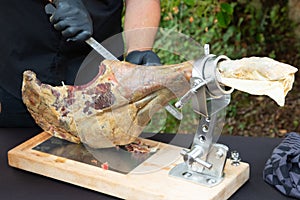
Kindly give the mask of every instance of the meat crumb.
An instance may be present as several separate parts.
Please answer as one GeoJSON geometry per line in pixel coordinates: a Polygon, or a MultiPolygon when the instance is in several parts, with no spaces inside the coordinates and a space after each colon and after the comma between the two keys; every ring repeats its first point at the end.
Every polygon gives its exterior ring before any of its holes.
{"type": "Polygon", "coordinates": [[[127,145],[125,145],[126,150],[129,152],[143,154],[151,153],[155,153],[158,149],[158,145],[153,147],[154,146],[152,146],[145,144],[139,140],[137,141],[127,145]]]}
{"type": "Polygon", "coordinates": [[[91,162],[92,163],[96,165],[97,165],[98,161],[94,159],[92,159],[91,162]]]}
{"type": "Polygon", "coordinates": [[[107,162],[106,162],[102,164],[101,163],[101,168],[105,170],[108,170],[109,168],[109,166],[107,162]]]}

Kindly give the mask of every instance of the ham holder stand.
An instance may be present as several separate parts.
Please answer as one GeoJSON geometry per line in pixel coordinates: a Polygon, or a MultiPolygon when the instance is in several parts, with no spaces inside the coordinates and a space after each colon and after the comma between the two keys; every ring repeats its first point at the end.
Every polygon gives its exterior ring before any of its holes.
{"type": "MultiPolygon", "coordinates": [[[[95,166],[96,160],[92,159],[91,164],[84,161],[74,159],[67,156],[41,150],[41,146],[53,138],[48,133],[43,132],[31,139],[16,147],[8,152],[9,163],[11,166],[63,181],[123,199],[210,199],[227,199],[245,183],[249,178],[249,164],[240,161],[238,152],[232,151],[230,158],[227,157],[229,149],[226,145],[216,143],[221,133],[224,123],[226,106],[230,103],[230,95],[233,90],[220,84],[217,68],[219,62],[223,60],[229,60],[225,55],[217,56],[209,53],[209,46],[205,44],[204,49],[205,54],[194,63],[190,85],[190,90],[183,96],[179,100],[174,106],[180,108],[191,99],[193,111],[200,115],[201,118],[190,149],[180,147],[169,144],[159,143],[159,150],[152,155],[145,158],[125,173],[121,173],[110,168],[110,161],[107,162],[109,166],[104,167],[95,166]],[[177,157],[167,164],[146,173],[132,173],[138,169],[146,169],[150,166],[156,166],[161,161],[173,156],[177,157]]],[[[119,161],[124,157],[126,163],[133,163],[132,156],[121,156],[114,159],[119,161]]],[[[115,154],[107,153],[101,154],[113,158],[115,154]]],[[[148,140],[155,145],[156,141],[148,140]]],[[[75,149],[80,144],[71,144],[76,146],[75,149]]]]}

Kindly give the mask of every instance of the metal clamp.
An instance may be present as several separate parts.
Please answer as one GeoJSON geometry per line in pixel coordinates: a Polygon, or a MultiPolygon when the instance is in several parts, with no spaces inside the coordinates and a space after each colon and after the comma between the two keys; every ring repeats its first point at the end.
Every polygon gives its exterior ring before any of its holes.
{"type": "Polygon", "coordinates": [[[191,89],[176,102],[175,107],[180,108],[191,99],[193,103],[193,110],[197,113],[207,117],[217,111],[217,110],[212,109],[210,105],[207,105],[207,99],[213,99],[217,100],[220,99],[220,105],[214,108],[221,109],[229,104],[229,102],[223,100],[224,95],[230,95],[235,88],[227,88],[224,86],[220,85],[219,81],[220,77],[217,67],[218,63],[224,60],[229,60],[229,58],[225,56],[216,56],[212,54],[209,54],[204,56],[199,59],[194,63],[194,67],[192,71],[191,85],[191,89]]]}
{"type": "Polygon", "coordinates": [[[174,177],[179,178],[199,184],[207,186],[212,187],[218,184],[223,180],[224,176],[223,172],[225,164],[227,151],[228,151],[228,147],[224,145],[220,144],[214,144],[211,149],[207,157],[206,161],[200,159],[197,153],[199,146],[194,147],[192,150],[188,151],[189,150],[184,150],[183,155],[185,162],[177,165],[169,171],[169,175],[174,177]]]}

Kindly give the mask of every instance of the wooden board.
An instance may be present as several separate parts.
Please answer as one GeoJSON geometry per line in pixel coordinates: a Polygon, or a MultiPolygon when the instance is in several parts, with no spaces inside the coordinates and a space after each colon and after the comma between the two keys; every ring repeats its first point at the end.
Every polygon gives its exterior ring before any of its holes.
{"type": "MultiPolygon", "coordinates": [[[[52,137],[44,131],[36,136],[9,151],[8,154],[9,165],[18,168],[63,181],[103,193],[124,199],[137,200],[153,200],[168,199],[172,200],[181,199],[189,199],[218,200],[227,199],[249,179],[249,165],[243,162],[238,166],[231,166],[230,161],[226,163],[224,171],[225,175],[224,180],[219,184],[211,188],[172,177],[168,175],[169,171],[177,164],[182,163],[182,158],[178,157],[176,161],[169,165],[150,173],[132,174],[123,174],[109,170],[105,170],[95,166],[53,155],[31,149],[34,147],[52,137]]],[[[161,155],[157,153],[159,157],[165,154],[179,153],[182,148],[162,143],[160,143],[161,155]]],[[[150,161],[146,160],[143,164],[145,168],[150,165],[154,165],[158,158],[153,157],[150,161]]]]}

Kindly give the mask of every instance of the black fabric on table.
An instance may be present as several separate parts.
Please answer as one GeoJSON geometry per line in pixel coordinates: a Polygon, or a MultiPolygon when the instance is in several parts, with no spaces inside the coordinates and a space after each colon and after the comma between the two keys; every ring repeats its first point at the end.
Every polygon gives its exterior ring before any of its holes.
{"type": "Polygon", "coordinates": [[[282,193],[288,196],[295,197],[300,199],[300,135],[294,132],[290,132],[292,133],[287,134],[286,138],[274,149],[271,156],[266,163],[264,170],[263,177],[266,182],[272,185],[282,193]]]}

